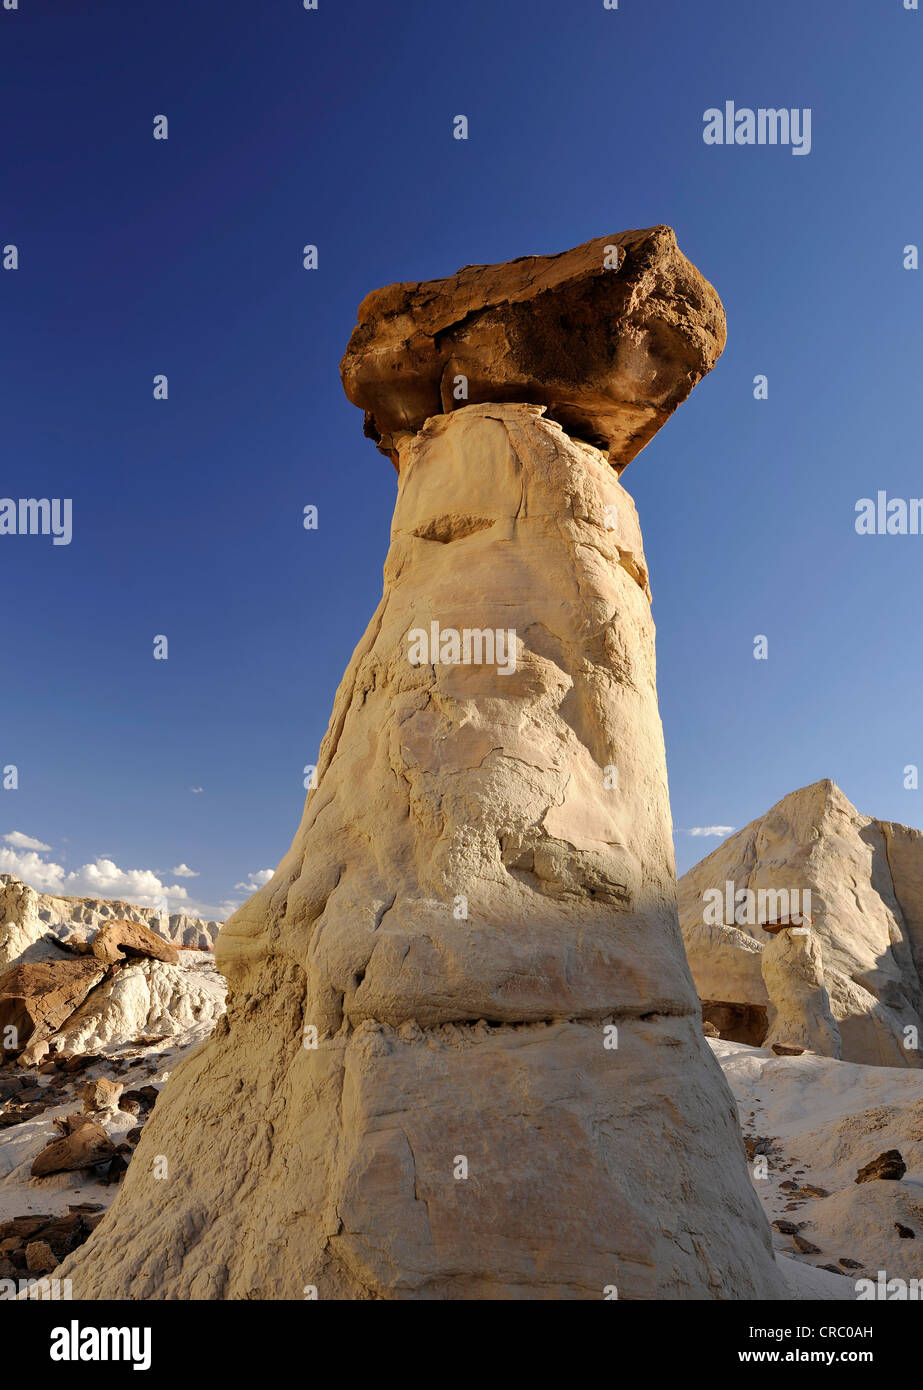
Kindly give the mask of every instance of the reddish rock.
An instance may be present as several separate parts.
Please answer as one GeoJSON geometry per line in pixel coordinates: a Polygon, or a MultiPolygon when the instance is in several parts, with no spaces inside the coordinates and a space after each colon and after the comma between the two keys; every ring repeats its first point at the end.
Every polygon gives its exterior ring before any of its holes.
{"type": "Polygon", "coordinates": [[[108,964],[115,964],[131,958],[149,958],[176,965],[179,958],[177,949],[150,929],[139,923],[126,920],[116,920],[107,923],[98,930],[92,941],[92,953],[95,958],[108,964]]]}
{"type": "Polygon", "coordinates": [[[78,959],[72,961],[34,962],[16,966],[0,975],[0,1031],[14,1027],[19,1051],[29,1043],[31,1049],[55,1032],[86,997],[89,992],[105,975],[106,969],[98,960],[78,959]]]}
{"type": "Polygon", "coordinates": [[[104,1077],[85,1082],[82,1091],[84,1113],[113,1110],[117,1108],[123,1088],[122,1083],[110,1081],[104,1077]]]}
{"type": "Polygon", "coordinates": [[[661,226],[598,238],[558,255],[521,257],[503,264],[469,266],[442,280],[392,285],[369,294],[359,307],[358,320],[340,367],[346,396],[366,412],[366,432],[397,465],[394,436],[404,431],[417,432],[428,418],[473,403],[523,402],[541,405],[568,433],[603,449],[619,472],[633,459],[716,362],[726,338],[724,311],[716,291],[678,249],[672,228],[661,226]],[[465,376],[468,395],[456,399],[455,381],[465,376]]]}
{"type": "Polygon", "coordinates": [[[906,1166],[899,1151],[892,1149],[883,1153],[860,1169],[854,1183],[862,1183],[874,1180],[899,1180],[903,1178],[906,1171],[906,1166]]]}
{"type": "Polygon", "coordinates": [[[5,1257],[15,1262],[17,1268],[25,1268],[28,1264],[30,1248],[45,1246],[57,1263],[86,1240],[90,1232],[101,1219],[105,1211],[97,1204],[81,1204],[79,1209],[70,1209],[68,1216],[34,1215],[19,1217],[0,1224],[0,1261],[5,1257]],[[83,1209],[92,1206],[92,1211],[83,1209]]]}
{"type": "Polygon", "coordinates": [[[30,1273],[41,1274],[51,1273],[56,1267],[59,1261],[46,1241],[35,1241],[26,1246],[25,1252],[27,1269],[30,1273]]]}
{"type": "Polygon", "coordinates": [[[91,1121],[87,1121],[75,1127],[63,1137],[48,1144],[35,1158],[31,1167],[32,1177],[44,1177],[55,1173],[89,1168],[111,1159],[115,1152],[115,1147],[103,1127],[91,1121]]]}

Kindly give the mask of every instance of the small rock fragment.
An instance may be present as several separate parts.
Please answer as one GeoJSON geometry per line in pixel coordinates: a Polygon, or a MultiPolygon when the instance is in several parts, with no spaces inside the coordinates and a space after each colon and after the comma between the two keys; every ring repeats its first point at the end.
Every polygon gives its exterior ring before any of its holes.
{"type": "Polygon", "coordinates": [[[43,1274],[52,1272],[59,1262],[57,1258],[46,1241],[35,1241],[28,1244],[25,1249],[26,1265],[31,1273],[43,1274]]]}
{"type": "Polygon", "coordinates": [[[856,1184],[875,1180],[901,1180],[906,1172],[906,1166],[899,1151],[893,1149],[884,1152],[860,1169],[855,1180],[856,1184]]]}
{"type": "Polygon", "coordinates": [[[82,1091],[84,1113],[90,1113],[104,1111],[114,1111],[118,1106],[123,1089],[122,1083],[113,1082],[104,1078],[99,1078],[85,1083],[82,1091]]]}

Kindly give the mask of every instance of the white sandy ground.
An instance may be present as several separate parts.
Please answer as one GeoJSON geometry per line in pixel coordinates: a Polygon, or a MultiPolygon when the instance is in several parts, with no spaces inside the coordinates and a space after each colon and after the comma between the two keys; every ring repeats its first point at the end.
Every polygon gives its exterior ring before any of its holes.
{"type": "MultiPolygon", "coordinates": [[[[224,1008],[225,983],[216,971],[212,952],[182,951],[178,966],[147,960],[130,963],[88,997],[53,1039],[51,1056],[60,1050],[94,1054],[117,1060],[127,1056],[134,1062],[130,1070],[97,1064],[74,1076],[70,1099],[45,1110],[40,1116],[0,1131],[0,1221],[22,1214],[66,1214],[68,1204],[92,1200],[108,1207],[118,1191],[118,1184],[107,1185],[83,1173],[65,1173],[39,1179],[30,1178],[31,1161],[50,1139],[59,1137],[53,1118],[82,1111],[81,1089],[86,1081],[101,1076],[122,1081],[125,1091],[153,1084],[158,1090],[182,1056],[207,1038],[224,1008]],[[138,1038],[152,1039],[140,1045],[138,1038]]],[[[116,1145],[139,1121],[139,1117],[120,1111],[100,1120],[116,1145]]],[[[48,1084],[49,1078],[38,1076],[38,1085],[48,1084]]]]}
{"type": "Polygon", "coordinates": [[[807,1054],[797,1057],[778,1057],[768,1050],[712,1039],[711,1045],[737,1101],[743,1134],[773,1141],[768,1157],[768,1177],[753,1181],[770,1221],[781,1219],[803,1224],[799,1234],[820,1248],[819,1255],[797,1253],[792,1238],[772,1231],[778,1259],[795,1299],[856,1299],[855,1280],[885,1271],[889,1278],[923,1278],[923,1075],[920,1071],[859,1065],[807,1054]],[[854,1183],[858,1169],[887,1149],[898,1148],[908,1168],[904,1180],[854,1183]],[[788,1180],[825,1189],[828,1197],[799,1196],[779,1186],[788,1180]],[[863,1266],[840,1277],[816,1266],[836,1263],[845,1256],[863,1266]],[[895,1222],[915,1231],[915,1239],[900,1238],[895,1222]]]}
{"type": "MultiPolygon", "coordinates": [[[[104,1185],[98,1178],[79,1171],[58,1174],[44,1178],[31,1178],[31,1162],[48,1141],[61,1137],[53,1124],[54,1118],[82,1112],[83,1104],[80,1095],[84,1082],[102,1076],[122,1081],[125,1091],[151,1085],[160,1090],[169,1074],[189,1048],[199,1044],[197,1038],[185,1044],[144,1048],[137,1065],[123,1071],[97,1064],[76,1075],[73,1093],[74,1099],[46,1109],[40,1116],[0,1131],[0,1221],[27,1214],[67,1215],[68,1204],[91,1202],[107,1207],[118,1193],[119,1184],[104,1185]],[[149,1062],[158,1064],[156,1072],[149,1070],[149,1062]]],[[[117,1145],[127,1133],[139,1123],[139,1117],[119,1110],[104,1118],[94,1115],[117,1145]]],[[[140,1049],[109,1048],[107,1055],[116,1058],[140,1049]]]]}

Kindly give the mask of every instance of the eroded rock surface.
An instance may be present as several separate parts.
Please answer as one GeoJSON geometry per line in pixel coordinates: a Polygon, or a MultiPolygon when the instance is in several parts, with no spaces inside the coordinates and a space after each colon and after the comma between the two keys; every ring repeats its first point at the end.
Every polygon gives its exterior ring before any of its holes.
{"type": "Polygon", "coordinates": [[[107,964],[120,963],[128,959],[149,958],[176,965],[180,957],[177,949],[143,924],[122,919],[104,924],[96,933],[92,940],[91,947],[93,956],[107,964]]]}
{"type": "Polygon", "coordinates": [[[363,301],[341,368],[346,395],[366,411],[366,431],[398,466],[401,433],[418,431],[429,418],[466,403],[529,402],[540,405],[571,434],[600,447],[619,471],[638,453],[717,360],[725,343],[725,314],[715,291],[678,249],[672,228],[663,226],[595,239],[569,251],[551,256],[526,256],[504,264],[467,266],[444,280],[392,285],[372,293],[363,301]]]}
{"type": "MultiPolygon", "coordinates": [[[[635,508],[605,453],[575,439],[531,401],[476,403],[442,414],[417,397],[409,373],[408,429],[391,440],[399,460],[399,486],[381,601],[341,683],[298,834],[274,876],[227,924],[218,941],[218,964],[230,983],[229,1010],[210,1041],[173,1073],[143,1134],[118,1201],[89,1244],[60,1268],[79,1298],[282,1298],[413,1299],[600,1299],[614,1285],[622,1297],[781,1298],[768,1228],[749,1181],[733,1103],[706,1043],[678,927],[664,750],[656,697],[650,594],[635,508]],[[455,660],[475,631],[481,660],[455,660]],[[504,635],[503,651],[488,658],[485,633],[504,635]],[[170,1181],[154,1179],[153,1156],[167,1158],[170,1181]]],[[[616,292],[591,275],[576,280],[608,355],[595,380],[644,343],[639,370],[659,402],[682,399],[695,377],[640,330],[616,292]]],[[[660,321],[681,323],[689,308],[655,258],[645,271],[647,300],[661,298],[660,321]]],[[[401,286],[361,312],[374,343],[377,324],[407,297],[401,286]]],[[[363,367],[352,354],[353,388],[388,376],[373,354],[363,367]]],[[[533,283],[536,347],[546,307],[533,283]]],[[[555,353],[566,360],[571,344],[559,322],[555,353]]]]}
{"type": "Polygon", "coordinates": [[[803,1032],[812,1038],[809,1049],[854,1062],[892,1067],[923,1066],[923,833],[860,814],[833,782],[826,780],[795,791],[745,828],[733,835],[679,880],[679,912],[692,972],[701,998],[713,998],[725,979],[726,996],[742,1004],[767,1005],[767,983],[775,981],[774,1009],[788,1018],[788,1031],[799,1032],[795,1016],[803,1006],[803,1032]],[[792,955],[793,946],[773,947],[774,935],[754,921],[703,926],[707,893],[717,890],[725,896],[728,882],[737,890],[809,893],[813,917],[808,933],[818,952],[813,970],[820,972],[820,990],[809,985],[800,966],[787,982],[771,963],[756,980],[753,951],[792,955]],[[828,996],[830,1018],[821,1023],[822,991],[828,996]],[[802,985],[794,985],[800,969],[802,985]]]}
{"type": "Polygon", "coordinates": [[[91,959],[61,960],[51,963],[37,962],[15,966],[0,976],[0,1030],[4,1035],[4,1049],[7,1054],[14,1054],[29,1044],[34,1052],[39,1044],[50,1038],[106,973],[106,966],[97,960],[91,959]]]}

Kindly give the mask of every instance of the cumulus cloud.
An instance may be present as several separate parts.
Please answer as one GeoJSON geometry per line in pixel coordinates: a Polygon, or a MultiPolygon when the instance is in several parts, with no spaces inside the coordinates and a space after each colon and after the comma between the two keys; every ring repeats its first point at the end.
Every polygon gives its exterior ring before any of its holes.
{"type": "Polygon", "coordinates": [[[194,786],[189,789],[192,794],[199,794],[203,792],[204,788],[200,786],[194,786]]]}
{"type": "Polygon", "coordinates": [[[250,873],[246,882],[240,882],[234,885],[236,889],[251,893],[257,892],[258,888],[269,882],[274,873],[274,869],[264,869],[250,873]]]}
{"type": "MultiPolygon", "coordinates": [[[[264,869],[249,873],[247,880],[235,884],[235,889],[241,891],[249,896],[271,880],[275,871],[271,869],[264,869]]],[[[224,922],[242,906],[242,899],[226,899],[219,904],[219,917],[224,922]]]]}
{"type": "Polygon", "coordinates": [[[705,837],[724,837],[730,834],[734,831],[735,827],[731,826],[715,825],[713,826],[693,827],[684,832],[692,836],[705,837]]]}
{"type": "Polygon", "coordinates": [[[141,906],[191,912],[187,890],[180,885],[164,883],[155,871],[148,869],[122,869],[110,858],[103,856],[78,868],[69,870],[35,850],[0,847],[0,872],[12,874],[38,891],[58,895],[83,896],[119,899],[141,906]]]}
{"type": "Polygon", "coordinates": [[[177,877],[188,878],[199,876],[199,872],[191,869],[184,863],[180,864],[169,871],[177,877]]]}
{"type": "Polygon", "coordinates": [[[52,847],[20,831],[13,831],[3,837],[5,842],[18,849],[40,851],[49,851],[52,847]]]}

